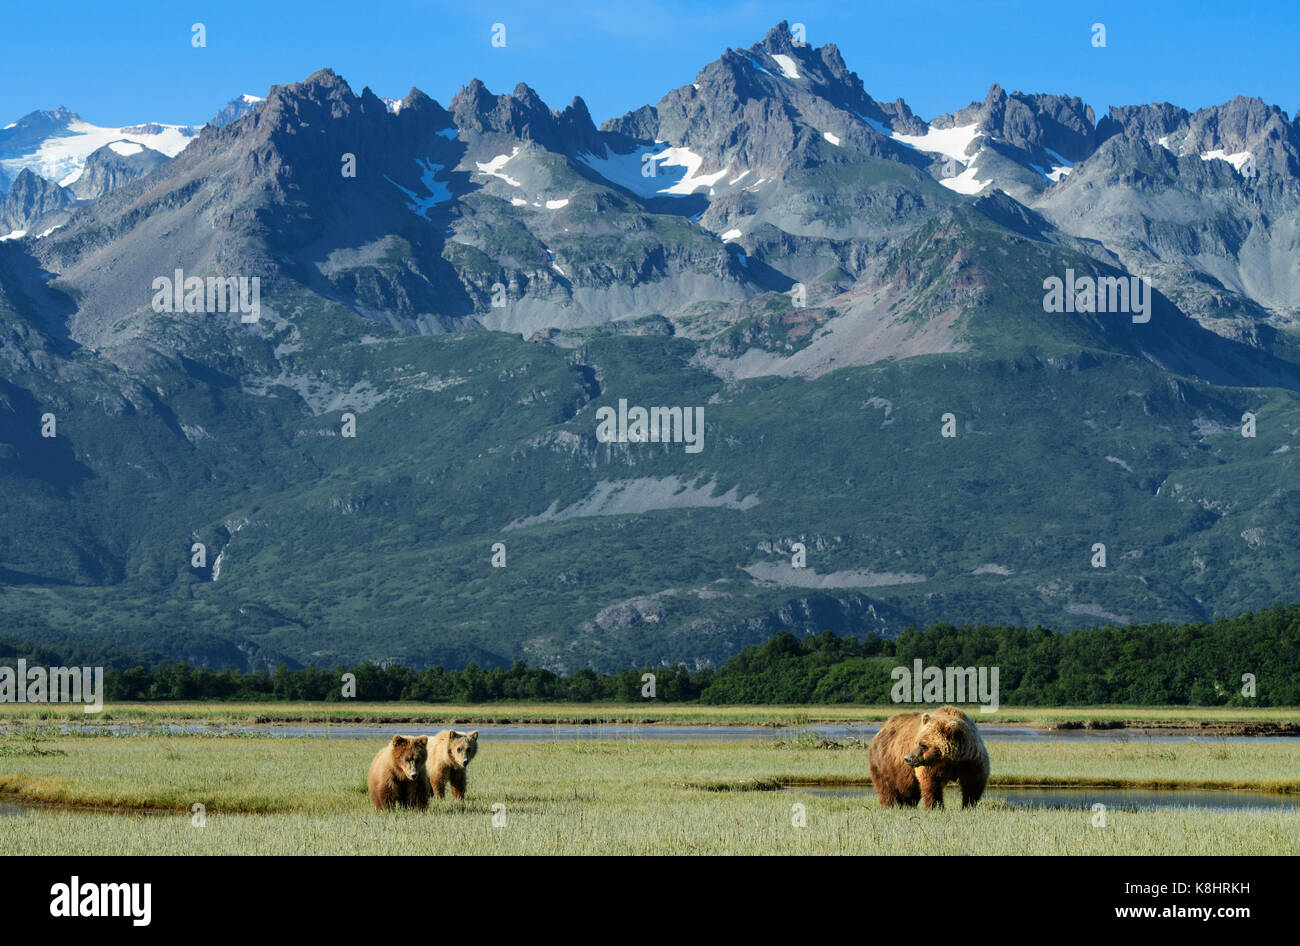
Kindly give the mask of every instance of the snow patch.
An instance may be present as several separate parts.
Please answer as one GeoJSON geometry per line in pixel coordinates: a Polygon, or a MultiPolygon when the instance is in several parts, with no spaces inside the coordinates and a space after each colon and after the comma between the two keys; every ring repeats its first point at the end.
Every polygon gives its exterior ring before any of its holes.
{"type": "Polygon", "coordinates": [[[1059,182],[1063,176],[1070,174],[1074,167],[1073,162],[1066,159],[1060,154],[1049,148],[1044,148],[1045,152],[1057,162],[1050,171],[1043,175],[1054,183],[1059,182]]]}
{"type": "Polygon", "coordinates": [[[643,197],[668,196],[688,196],[701,187],[711,187],[727,174],[728,169],[724,168],[712,174],[699,174],[704,159],[688,149],[675,147],[660,148],[642,146],[624,155],[612,152],[606,146],[604,156],[587,153],[578,156],[578,160],[609,181],[643,197]],[[642,169],[647,166],[645,155],[649,155],[657,173],[649,177],[643,176],[642,169]]]}
{"type": "Polygon", "coordinates": [[[739,238],[742,234],[742,230],[733,228],[720,235],[720,239],[725,242],[731,240],[739,238]]]}
{"type": "Polygon", "coordinates": [[[789,79],[799,79],[800,75],[797,69],[795,61],[789,56],[784,54],[773,54],[772,57],[780,68],[784,76],[789,79]]]}
{"type": "Polygon", "coordinates": [[[838,146],[842,143],[840,138],[828,132],[823,132],[823,136],[825,140],[834,145],[838,146]]]}
{"type": "Polygon", "coordinates": [[[0,242],[22,238],[26,235],[27,231],[25,230],[15,230],[4,236],[0,236],[0,242]]]}
{"type": "Polygon", "coordinates": [[[567,206],[569,202],[568,198],[546,201],[547,209],[555,210],[567,206]]]}
{"type": "Polygon", "coordinates": [[[125,141],[115,141],[108,144],[108,148],[118,155],[125,156],[129,156],[141,153],[144,149],[143,146],[135,142],[125,141]]]}
{"type": "Polygon", "coordinates": [[[1238,173],[1241,173],[1243,167],[1251,158],[1251,151],[1245,151],[1239,152],[1232,154],[1226,154],[1223,149],[1218,149],[1204,153],[1200,155],[1201,159],[1205,161],[1212,160],[1222,160],[1231,164],[1238,173]]]}
{"type": "Polygon", "coordinates": [[[961,194],[970,195],[977,194],[992,181],[980,181],[976,179],[977,169],[972,166],[967,168],[957,176],[940,180],[939,183],[949,189],[961,194]]]}
{"type": "Polygon", "coordinates": [[[420,182],[428,193],[423,197],[387,178],[387,180],[405,194],[409,200],[407,206],[410,211],[428,220],[428,212],[436,205],[450,200],[452,196],[446,183],[435,180],[436,173],[445,169],[443,165],[427,160],[417,158],[416,161],[423,171],[420,182]]]}
{"type": "Polygon", "coordinates": [[[509,155],[499,155],[488,162],[475,162],[481,173],[500,178],[513,187],[521,187],[520,183],[502,172],[502,168],[514,157],[518,154],[520,149],[517,145],[509,155]]]}
{"type": "Polygon", "coordinates": [[[868,120],[868,124],[897,141],[912,148],[930,153],[938,153],[954,159],[964,165],[968,164],[971,159],[966,150],[980,134],[978,123],[944,129],[929,128],[925,135],[904,135],[895,133],[878,122],[868,120]]]}

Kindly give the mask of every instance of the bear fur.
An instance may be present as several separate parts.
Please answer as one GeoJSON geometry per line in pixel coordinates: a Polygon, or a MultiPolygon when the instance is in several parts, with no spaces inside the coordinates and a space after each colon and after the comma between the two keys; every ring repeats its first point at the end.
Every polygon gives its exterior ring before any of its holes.
{"type": "Polygon", "coordinates": [[[428,736],[410,737],[395,734],[389,743],[376,754],[369,769],[368,782],[370,799],[375,809],[383,811],[398,807],[426,810],[429,802],[429,786],[426,765],[428,757],[428,736]]]}
{"type": "Polygon", "coordinates": [[[446,729],[433,737],[429,748],[428,777],[433,795],[443,799],[446,785],[450,783],[453,799],[464,799],[467,788],[467,766],[476,754],[478,731],[464,733],[446,729]]]}
{"type": "Polygon", "coordinates": [[[989,757],[975,724],[963,711],[951,706],[944,706],[931,713],[908,713],[892,716],[870,742],[869,759],[871,779],[882,806],[891,807],[896,804],[914,807],[922,801],[927,809],[943,806],[943,785],[955,781],[961,785],[963,807],[973,807],[979,800],[987,784],[990,770],[989,757]]]}

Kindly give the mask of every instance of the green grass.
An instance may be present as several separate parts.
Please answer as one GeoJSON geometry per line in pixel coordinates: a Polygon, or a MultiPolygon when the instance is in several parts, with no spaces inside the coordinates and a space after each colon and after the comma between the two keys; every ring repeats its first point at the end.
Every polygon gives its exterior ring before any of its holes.
{"type": "MultiPolygon", "coordinates": [[[[486,743],[471,768],[467,801],[435,803],[430,813],[375,814],[368,804],[363,776],[379,741],[154,736],[110,738],[61,737],[44,744],[66,754],[0,756],[0,798],[118,809],[128,814],[54,810],[0,817],[0,848],[17,854],[214,854],[445,853],[562,854],[959,853],[982,854],[1300,854],[1300,813],[1108,812],[1106,827],[1093,827],[1091,812],[1015,809],[991,799],[975,811],[881,810],[872,796],[836,798],[769,790],[778,782],[846,784],[868,778],[865,750],[820,751],[794,744],[574,742],[570,743],[486,743]],[[206,826],[193,827],[190,812],[195,803],[206,806],[206,826]],[[806,828],[792,825],[792,805],[806,806],[806,828]],[[505,805],[506,825],[492,827],[493,805],[505,805]]],[[[1104,783],[1137,786],[1171,784],[1299,791],[1300,743],[1245,744],[1208,741],[1195,743],[988,743],[998,784],[1104,783]]]]}
{"type": "Polygon", "coordinates": [[[209,816],[205,828],[193,828],[188,816],[160,817],[58,813],[0,820],[0,838],[9,854],[140,855],[446,854],[557,855],[606,854],[818,855],[945,854],[984,855],[1280,855],[1300,853],[1300,815],[1256,813],[1214,816],[1178,811],[1109,813],[1106,827],[1092,827],[1089,813],[985,807],[974,813],[953,809],[928,813],[883,810],[859,800],[766,793],[762,795],[696,797],[689,806],[644,798],[606,802],[593,795],[576,795],[563,804],[519,803],[506,807],[507,825],[494,829],[487,799],[442,808],[431,816],[383,815],[367,811],[351,815],[209,816]],[[806,828],[791,826],[791,806],[796,800],[806,805],[806,828]]]}

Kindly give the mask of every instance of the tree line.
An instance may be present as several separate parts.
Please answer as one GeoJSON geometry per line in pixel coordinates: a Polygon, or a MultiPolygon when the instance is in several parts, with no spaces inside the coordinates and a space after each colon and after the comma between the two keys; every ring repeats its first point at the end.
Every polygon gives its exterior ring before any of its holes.
{"type": "Polygon", "coordinates": [[[998,667],[1001,706],[1126,704],[1300,706],[1300,605],[1280,606],[1211,623],[1157,624],[1064,632],[1003,626],[938,624],[922,631],[911,627],[895,638],[838,636],[830,631],[799,637],[785,630],[763,644],[743,649],[719,668],[647,667],[602,674],[588,668],[564,675],[516,661],[511,667],[447,669],[366,663],[349,667],[241,671],[170,662],[124,666],[103,654],[81,653],[78,660],[61,659],[47,649],[0,640],[0,654],[9,652],[33,665],[105,664],[105,700],[278,701],[407,701],[459,704],[494,702],[649,702],[647,674],[653,675],[653,700],[710,704],[889,704],[896,666],[911,670],[918,659],[927,667],[998,667]]]}

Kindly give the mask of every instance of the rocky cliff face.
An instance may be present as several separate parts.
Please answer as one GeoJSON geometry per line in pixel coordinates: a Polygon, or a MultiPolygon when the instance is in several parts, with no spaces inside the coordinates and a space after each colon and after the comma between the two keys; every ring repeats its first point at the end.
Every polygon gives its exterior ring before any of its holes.
{"type": "Polygon", "coordinates": [[[33,173],[25,168],[14,180],[8,192],[0,202],[0,230],[5,232],[18,231],[38,232],[42,228],[62,223],[69,218],[68,210],[75,201],[75,197],[64,188],[33,173]]]}
{"type": "Polygon", "coordinates": [[[169,160],[166,155],[136,143],[123,141],[111,143],[91,153],[81,174],[68,188],[77,199],[88,200],[97,199],[118,188],[147,174],[169,160]]]}

